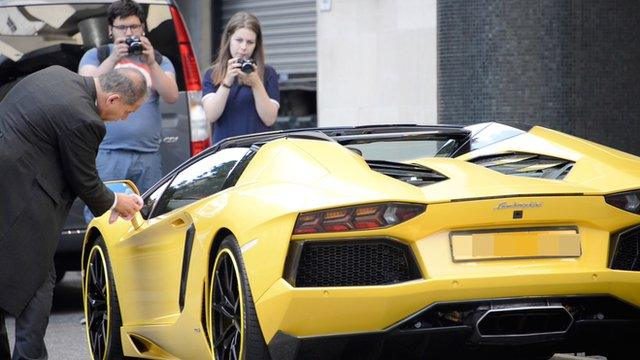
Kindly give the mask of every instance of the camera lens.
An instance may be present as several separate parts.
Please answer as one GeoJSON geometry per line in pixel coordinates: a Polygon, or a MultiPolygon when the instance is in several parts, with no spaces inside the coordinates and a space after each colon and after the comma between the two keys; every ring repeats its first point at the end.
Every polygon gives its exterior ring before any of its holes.
{"type": "Polygon", "coordinates": [[[141,55],[143,51],[143,47],[141,42],[139,38],[135,37],[131,36],[133,37],[126,37],[125,42],[128,46],[128,53],[131,55],[141,55]]]}
{"type": "Polygon", "coordinates": [[[253,70],[253,65],[252,67],[251,63],[244,63],[243,65],[242,63],[241,69],[244,73],[248,74],[252,72],[253,70]]]}
{"type": "Polygon", "coordinates": [[[141,43],[139,42],[135,42],[137,43],[132,43],[129,48],[129,53],[133,55],[141,55],[143,51],[143,48],[141,43]]]}
{"type": "Polygon", "coordinates": [[[239,59],[238,62],[240,65],[240,70],[246,74],[250,74],[254,70],[253,65],[253,60],[251,59],[244,59],[246,60],[239,59]]]}

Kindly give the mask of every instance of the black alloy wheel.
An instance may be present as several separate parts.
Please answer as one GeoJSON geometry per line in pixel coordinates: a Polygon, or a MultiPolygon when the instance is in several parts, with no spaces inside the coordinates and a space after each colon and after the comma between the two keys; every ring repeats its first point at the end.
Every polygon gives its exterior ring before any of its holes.
{"type": "Polygon", "coordinates": [[[108,328],[109,310],[107,304],[108,300],[108,283],[104,255],[98,246],[94,246],[91,250],[88,262],[85,287],[86,294],[85,298],[86,326],[91,353],[94,360],[105,358],[106,347],[108,339],[108,328]]]}
{"type": "Polygon", "coordinates": [[[115,286],[106,245],[100,236],[91,247],[84,268],[83,290],[85,323],[85,328],[92,360],[120,359],[124,358],[120,338],[121,319],[115,286]]]}
{"type": "Polygon", "coordinates": [[[242,296],[240,289],[239,277],[237,264],[229,249],[224,249],[218,253],[214,267],[214,278],[212,291],[213,333],[213,339],[215,339],[213,346],[216,359],[228,359],[237,360],[242,358],[243,332],[243,315],[242,296]]]}
{"type": "Polygon", "coordinates": [[[270,358],[264,338],[257,317],[240,249],[235,237],[229,235],[222,242],[215,255],[215,260],[212,270],[209,291],[209,307],[207,324],[209,329],[211,345],[214,360],[265,360],[270,358]]]}

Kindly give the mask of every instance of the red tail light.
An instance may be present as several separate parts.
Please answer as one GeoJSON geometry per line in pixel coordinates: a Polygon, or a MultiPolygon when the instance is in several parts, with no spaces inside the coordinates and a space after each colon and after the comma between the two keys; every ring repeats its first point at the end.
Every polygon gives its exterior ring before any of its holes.
{"type": "Polygon", "coordinates": [[[202,87],[199,70],[196,58],[192,48],[190,38],[182,16],[176,7],[172,6],[170,8],[175,27],[181,58],[185,83],[187,91],[201,91],[202,87]]]}
{"type": "Polygon", "coordinates": [[[197,154],[208,148],[211,144],[210,140],[208,138],[207,140],[197,141],[192,141],[191,144],[191,152],[192,156],[197,154]]]}
{"type": "Polygon", "coordinates": [[[340,232],[383,228],[399,224],[412,218],[422,213],[426,210],[426,205],[419,204],[397,203],[390,203],[386,204],[377,204],[340,208],[299,214],[293,231],[293,235],[332,232],[340,232]]]}
{"type": "Polygon", "coordinates": [[[176,34],[181,57],[184,78],[187,94],[189,111],[191,143],[191,155],[194,156],[211,145],[211,129],[203,110],[201,102],[201,96],[202,86],[200,74],[195,55],[192,48],[190,38],[182,16],[176,7],[172,6],[170,8],[176,30],[176,34]]]}

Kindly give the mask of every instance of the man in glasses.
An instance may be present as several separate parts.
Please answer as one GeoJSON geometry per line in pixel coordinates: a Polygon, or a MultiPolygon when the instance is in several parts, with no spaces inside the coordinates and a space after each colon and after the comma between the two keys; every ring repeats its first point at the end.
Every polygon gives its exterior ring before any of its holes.
{"type": "MultiPolygon", "coordinates": [[[[125,120],[107,124],[107,133],[100,147],[96,160],[99,175],[104,181],[113,180],[128,179],[134,182],[142,193],[163,176],[162,171],[160,151],[161,135],[161,115],[159,107],[159,97],[169,104],[177,101],[178,93],[174,66],[169,59],[155,51],[150,41],[145,35],[145,25],[146,15],[141,5],[131,0],[117,0],[108,7],[108,33],[114,43],[87,50],[79,64],[79,74],[86,76],[98,76],[115,68],[135,68],[144,74],[149,85],[147,101],[125,120]]],[[[85,208],[85,218],[89,221],[92,214],[85,208]]]]}

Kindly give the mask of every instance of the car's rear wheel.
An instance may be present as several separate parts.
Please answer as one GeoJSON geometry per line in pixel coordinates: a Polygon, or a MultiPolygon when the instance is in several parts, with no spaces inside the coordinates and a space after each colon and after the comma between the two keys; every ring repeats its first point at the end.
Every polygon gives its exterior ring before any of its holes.
{"type": "Polygon", "coordinates": [[[118,301],[109,258],[106,245],[100,236],[91,247],[86,261],[85,268],[83,292],[85,320],[85,327],[91,355],[93,360],[119,359],[123,358],[120,334],[121,320],[118,301]]]}
{"type": "Polygon", "coordinates": [[[257,318],[241,253],[235,237],[229,235],[222,242],[216,254],[210,283],[209,306],[209,327],[213,359],[218,360],[269,359],[267,348],[257,318]]]}

